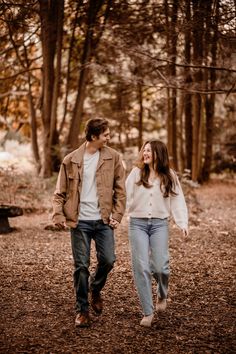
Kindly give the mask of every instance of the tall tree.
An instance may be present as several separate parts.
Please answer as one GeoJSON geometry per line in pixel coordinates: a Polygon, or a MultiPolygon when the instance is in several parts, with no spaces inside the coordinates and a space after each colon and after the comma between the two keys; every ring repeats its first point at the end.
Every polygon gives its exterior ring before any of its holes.
{"type": "MultiPolygon", "coordinates": [[[[208,87],[206,88],[213,92],[206,96],[205,102],[206,122],[206,141],[205,148],[204,161],[201,178],[199,178],[203,181],[207,181],[210,176],[212,161],[213,135],[214,120],[215,110],[215,99],[216,95],[213,93],[215,88],[216,78],[216,72],[213,68],[207,76],[206,81],[208,87]]],[[[211,47],[211,66],[216,68],[217,62],[217,54],[218,32],[219,10],[219,0],[215,0],[214,3],[214,8],[215,14],[213,18],[212,13],[212,1],[209,1],[207,8],[206,27],[207,28],[206,33],[206,42],[210,43],[211,47]]],[[[207,43],[204,45],[207,46],[207,43]]]]}
{"type": "MultiPolygon", "coordinates": [[[[191,87],[192,79],[190,68],[188,65],[185,69],[185,78],[184,76],[186,90],[185,95],[184,105],[185,121],[185,154],[186,158],[185,167],[191,171],[192,167],[192,103],[191,94],[189,94],[187,90],[191,87]]],[[[185,62],[190,65],[191,61],[191,42],[192,44],[191,35],[191,7],[190,0],[185,0],[185,9],[186,19],[184,29],[184,52],[185,62]]]]}
{"type": "Polygon", "coordinates": [[[40,8],[41,30],[42,51],[43,57],[43,80],[42,103],[42,119],[44,132],[43,151],[43,165],[42,174],[45,178],[51,176],[52,172],[52,145],[54,137],[56,124],[56,111],[59,89],[60,61],[61,40],[62,26],[63,26],[62,15],[64,4],[64,0],[39,0],[40,8]],[[57,63],[57,70],[55,73],[54,63],[57,52],[58,48],[57,63]]]}
{"type": "Polygon", "coordinates": [[[59,133],[57,128],[58,114],[58,102],[61,91],[61,69],[62,59],[63,37],[63,27],[64,5],[64,0],[60,0],[58,3],[57,12],[55,15],[57,16],[57,21],[56,44],[55,62],[54,66],[55,76],[54,80],[52,102],[50,124],[50,131],[49,142],[51,147],[52,167],[53,171],[59,171],[59,167],[61,162],[60,156],[59,141],[59,133]]]}
{"type": "Polygon", "coordinates": [[[88,78],[89,70],[89,65],[92,59],[96,48],[102,35],[109,12],[110,11],[111,1],[101,0],[90,0],[89,3],[87,15],[86,32],[82,54],[80,72],[78,81],[78,85],[76,98],[71,122],[68,136],[67,141],[67,145],[69,150],[75,149],[78,145],[78,137],[81,127],[83,110],[84,100],[86,96],[86,86],[88,78]],[[103,20],[102,24],[98,27],[102,20],[100,11],[105,4],[106,6],[105,11],[102,12],[103,20]],[[97,31],[94,30],[97,28],[97,31]]]}
{"type": "MultiPolygon", "coordinates": [[[[176,69],[177,47],[177,37],[178,39],[177,30],[178,7],[179,5],[178,0],[173,0],[171,11],[170,37],[170,61],[171,59],[170,70],[171,79],[175,82],[176,74],[176,69]]],[[[177,112],[177,89],[173,88],[171,90],[171,108],[170,115],[169,119],[171,119],[172,131],[172,136],[171,138],[172,144],[173,164],[176,169],[178,169],[177,146],[177,121],[178,117],[177,112]]]]}
{"type": "MultiPolygon", "coordinates": [[[[35,101],[38,100],[34,98],[33,91],[33,87],[36,80],[32,73],[33,72],[32,67],[35,61],[32,57],[31,53],[34,52],[32,41],[35,36],[37,39],[38,26],[29,26],[29,18],[35,18],[34,8],[30,7],[28,2],[24,3],[19,3],[17,7],[9,3],[3,3],[3,17],[8,30],[9,42],[13,47],[7,50],[9,56],[15,58],[15,65],[10,69],[14,71],[18,69],[23,72],[26,92],[22,91],[22,96],[26,93],[26,102],[28,105],[28,115],[30,119],[31,141],[32,150],[38,173],[41,169],[41,164],[38,144],[37,127],[37,118],[35,101]]],[[[23,124],[22,120],[19,124],[23,124]]],[[[21,86],[24,86],[23,82],[21,86]]]]}
{"type": "MultiPolygon", "coordinates": [[[[170,7],[168,0],[165,0],[164,4],[166,21],[167,50],[169,62],[168,67],[168,74],[170,82],[175,82],[176,78],[176,69],[177,43],[177,37],[178,39],[176,28],[177,28],[178,10],[178,0],[173,0],[170,7]]],[[[177,147],[177,117],[178,119],[177,110],[177,92],[176,88],[169,88],[168,86],[167,91],[168,108],[167,121],[168,147],[169,152],[171,157],[173,166],[177,169],[178,168],[177,147]]]]}
{"type": "MultiPolygon", "coordinates": [[[[199,68],[195,70],[193,75],[195,84],[197,89],[201,91],[203,88],[203,75],[201,67],[203,64],[203,43],[204,21],[204,0],[192,0],[193,12],[193,24],[192,28],[193,48],[193,63],[199,68]]],[[[192,178],[195,182],[198,178],[200,173],[201,165],[201,153],[202,141],[200,140],[201,136],[203,118],[202,115],[202,101],[200,93],[196,93],[192,96],[193,114],[193,128],[192,151],[192,178]]]]}

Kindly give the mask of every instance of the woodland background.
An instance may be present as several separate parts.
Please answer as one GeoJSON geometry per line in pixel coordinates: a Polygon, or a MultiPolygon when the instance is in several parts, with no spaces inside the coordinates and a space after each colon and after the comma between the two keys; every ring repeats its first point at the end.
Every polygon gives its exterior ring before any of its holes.
{"type": "Polygon", "coordinates": [[[211,172],[235,171],[236,141],[236,99],[235,81],[236,77],[236,4],[233,0],[47,0],[0,0],[0,51],[1,55],[0,70],[0,128],[2,150],[7,139],[17,139],[21,142],[30,141],[37,173],[44,177],[49,177],[58,170],[59,165],[65,154],[78,146],[83,139],[84,122],[93,117],[105,117],[111,120],[112,139],[111,144],[126,156],[135,147],[140,147],[146,138],[155,137],[167,142],[173,166],[180,172],[187,172],[193,181],[203,182],[209,180],[211,172]]]}
{"type": "MultiPolygon", "coordinates": [[[[235,160],[236,156],[236,0],[0,0],[0,211],[7,204],[22,207],[23,215],[10,219],[11,233],[0,233],[0,354],[30,353],[49,354],[75,353],[100,354],[236,354],[235,263],[236,210],[233,203],[236,198],[235,160]],[[84,139],[83,131],[86,120],[95,117],[104,117],[110,119],[112,138],[110,144],[122,154],[128,173],[143,142],[148,138],[158,138],[167,143],[172,164],[179,173],[189,212],[189,239],[183,239],[182,234],[170,219],[170,261],[171,275],[167,311],[161,315],[156,314],[152,329],[144,329],[139,325],[142,315],[133,280],[130,257],[126,214],[116,232],[116,263],[103,292],[104,312],[99,318],[91,311],[92,325],[90,329],[75,329],[74,321],[73,263],[68,229],[60,232],[51,223],[52,206],[51,202],[60,163],[65,154],[78,146],[84,139]]],[[[92,244],[91,269],[96,265],[95,248],[92,244]]]]}

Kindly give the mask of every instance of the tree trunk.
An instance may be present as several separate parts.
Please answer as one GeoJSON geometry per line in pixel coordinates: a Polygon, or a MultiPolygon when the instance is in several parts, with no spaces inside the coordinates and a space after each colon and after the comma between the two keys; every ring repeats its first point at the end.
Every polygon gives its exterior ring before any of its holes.
{"type": "MultiPolygon", "coordinates": [[[[202,114],[201,99],[200,94],[194,94],[193,103],[194,104],[193,111],[193,134],[192,157],[192,180],[197,181],[199,177],[199,172],[202,167],[198,165],[201,164],[199,155],[199,151],[201,151],[201,147],[202,141],[198,139],[201,137],[201,120],[202,114]]],[[[203,55],[203,39],[204,19],[204,15],[203,0],[192,0],[193,6],[193,60],[194,64],[198,65],[202,65],[203,55]]],[[[203,80],[202,69],[197,69],[194,74],[194,81],[197,89],[201,89],[203,80]]]]}
{"type": "Polygon", "coordinates": [[[77,2],[77,4],[75,16],[73,23],[72,33],[71,35],[69,47],[67,63],[66,80],[65,78],[66,84],[65,95],[64,106],[63,115],[60,126],[58,135],[60,136],[63,130],[65,124],[67,112],[68,104],[68,99],[70,87],[70,74],[72,58],[73,47],[75,42],[75,32],[77,25],[79,10],[79,9],[82,4],[83,0],[81,0],[77,2]]]}
{"type": "Polygon", "coordinates": [[[139,115],[138,128],[139,132],[138,145],[139,150],[140,150],[143,144],[143,96],[142,87],[142,83],[138,83],[138,92],[139,110],[139,115]]]}
{"type": "Polygon", "coordinates": [[[40,173],[41,167],[41,163],[39,153],[38,144],[37,131],[36,112],[33,100],[30,83],[29,84],[29,90],[27,98],[28,98],[29,112],[30,118],[31,138],[31,143],[33,155],[36,163],[37,171],[39,173],[40,173]]]}
{"type": "MultiPolygon", "coordinates": [[[[57,44],[58,17],[54,15],[60,13],[59,9],[61,8],[63,0],[39,0],[40,6],[41,32],[42,49],[43,59],[43,92],[42,109],[43,133],[43,160],[42,177],[50,177],[52,174],[52,148],[53,132],[50,131],[55,125],[55,121],[51,122],[52,118],[53,97],[55,97],[55,89],[54,82],[55,78],[54,67],[54,60],[56,52],[57,44]]],[[[54,110],[56,105],[54,102],[54,110]]]]}
{"type": "Polygon", "coordinates": [[[205,105],[204,102],[205,102],[204,97],[202,94],[200,97],[201,103],[200,108],[201,106],[201,109],[199,117],[198,139],[198,150],[197,154],[198,158],[197,165],[197,172],[198,180],[200,183],[201,179],[202,168],[203,150],[203,132],[205,127],[204,124],[205,105]]]}
{"type": "Polygon", "coordinates": [[[179,146],[178,153],[178,161],[179,161],[178,165],[179,171],[183,172],[185,167],[185,163],[184,144],[184,124],[183,120],[184,116],[184,112],[185,94],[183,93],[181,93],[179,98],[179,102],[178,115],[179,121],[178,140],[179,144],[177,145],[179,146]]]}
{"type": "MultiPolygon", "coordinates": [[[[192,103],[191,94],[186,93],[185,96],[184,110],[185,116],[185,157],[186,155],[185,162],[185,168],[191,171],[192,169],[192,112],[192,103]]],[[[190,0],[186,0],[186,18],[185,37],[184,46],[185,60],[187,64],[191,64],[191,32],[190,27],[191,15],[190,0]]],[[[192,80],[190,69],[187,66],[185,69],[185,84],[187,90],[190,84],[191,84],[192,80]]]]}
{"type": "MultiPolygon", "coordinates": [[[[169,41],[168,49],[168,53],[171,64],[169,64],[169,70],[170,80],[174,82],[176,75],[176,67],[175,62],[176,64],[177,46],[177,35],[176,31],[178,11],[178,0],[174,0],[171,11],[171,20],[169,25],[169,13],[168,2],[165,2],[166,10],[166,18],[167,28],[169,28],[170,33],[170,37],[166,39],[169,41]]],[[[168,135],[169,148],[171,156],[173,157],[173,167],[178,170],[177,147],[177,89],[169,89],[170,99],[170,109],[168,117],[170,121],[168,125],[169,130],[168,135]]]]}
{"type": "Polygon", "coordinates": [[[16,54],[16,56],[23,70],[27,69],[28,92],[27,96],[29,115],[30,119],[31,135],[31,141],[32,151],[36,164],[38,174],[39,173],[41,169],[41,163],[39,153],[38,143],[37,136],[37,131],[36,112],[33,100],[32,89],[31,79],[30,64],[31,64],[27,53],[27,48],[24,41],[24,36],[22,45],[24,49],[24,54],[25,60],[23,60],[19,52],[19,46],[15,41],[13,37],[13,31],[9,22],[8,25],[10,40],[15,50],[16,54]]]}
{"type": "MultiPolygon", "coordinates": [[[[214,122],[215,100],[215,94],[211,94],[206,97],[205,107],[206,113],[206,137],[205,154],[204,163],[202,171],[202,175],[201,177],[202,181],[208,181],[210,177],[211,166],[212,160],[212,155],[213,133],[214,122]]],[[[212,66],[216,66],[217,60],[217,52],[218,32],[219,10],[219,0],[216,0],[214,4],[215,8],[215,14],[214,21],[210,24],[213,29],[213,34],[211,39],[210,31],[208,31],[212,45],[211,48],[211,56],[212,66]]],[[[210,89],[214,91],[216,79],[216,74],[215,70],[211,70],[210,75],[210,89]]]]}
{"type": "Polygon", "coordinates": [[[117,82],[116,89],[116,106],[115,110],[116,110],[115,114],[118,126],[119,142],[119,147],[121,150],[123,154],[125,150],[125,146],[126,148],[127,146],[126,142],[125,145],[122,140],[122,135],[127,132],[126,131],[124,124],[126,120],[124,107],[124,103],[125,103],[123,98],[124,94],[124,88],[122,83],[121,82],[117,82]]]}
{"type": "MultiPolygon", "coordinates": [[[[78,138],[81,126],[82,120],[83,108],[84,102],[86,95],[86,87],[89,71],[89,65],[92,59],[93,53],[95,50],[98,43],[99,38],[97,38],[95,42],[94,33],[94,28],[97,17],[100,10],[105,1],[106,0],[93,1],[95,0],[90,0],[89,4],[88,15],[87,28],[85,40],[83,49],[83,53],[81,63],[81,68],[79,77],[78,82],[78,86],[77,95],[73,111],[71,124],[67,140],[67,146],[69,151],[75,149],[78,145],[78,138]]],[[[99,36],[101,36],[103,32],[99,32],[99,36]]]]}
{"type": "MultiPolygon", "coordinates": [[[[179,2],[178,0],[174,0],[173,3],[172,7],[171,24],[171,59],[173,63],[171,66],[171,76],[172,80],[175,80],[176,76],[176,65],[175,67],[177,52],[177,32],[176,32],[178,13],[179,2]]],[[[174,167],[177,171],[178,169],[178,160],[177,155],[178,157],[177,146],[177,121],[178,117],[177,112],[177,91],[176,89],[172,89],[172,99],[171,97],[172,104],[171,111],[172,115],[173,139],[172,141],[173,145],[173,157],[174,167]]]]}
{"type": "MultiPolygon", "coordinates": [[[[173,167],[173,129],[171,115],[171,92],[170,88],[167,87],[166,91],[167,97],[167,115],[166,119],[167,139],[167,144],[170,162],[171,162],[171,166],[173,167]]],[[[166,39],[167,53],[171,52],[170,51],[170,34],[169,13],[169,7],[168,0],[165,0],[164,5],[165,16],[166,34],[166,39]]],[[[170,72],[170,68],[168,65],[167,73],[169,76],[170,72]]]]}
{"type": "Polygon", "coordinates": [[[58,98],[60,94],[60,86],[61,68],[62,50],[63,28],[64,4],[64,0],[58,0],[57,12],[54,17],[57,17],[57,29],[56,52],[56,57],[55,74],[52,103],[50,125],[50,143],[51,147],[52,167],[53,171],[59,171],[61,160],[60,155],[59,140],[59,136],[57,128],[57,116],[58,98]]]}
{"type": "Polygon", "coordinates": [[[198,145],[199,143],[198,138],[198,134],[199,114],[199,95],[198,97],[195,93],[192,97],[193,117],[192,123],[193,125],[192,144],[192,179],[193,181],[197,181],[197,177],[198,165],[197,166],[198,160],[198,145]]]}

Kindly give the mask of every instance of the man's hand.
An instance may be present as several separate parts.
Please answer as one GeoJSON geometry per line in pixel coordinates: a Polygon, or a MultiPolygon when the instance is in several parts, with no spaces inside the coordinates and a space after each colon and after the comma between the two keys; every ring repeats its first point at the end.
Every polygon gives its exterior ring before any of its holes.
{"type": "Polygon", "coordinates": [[[118,227],[119,223],[118,221],[110,217],[109,224],[110,227],[114,229],[116,229],[118,227]]]}

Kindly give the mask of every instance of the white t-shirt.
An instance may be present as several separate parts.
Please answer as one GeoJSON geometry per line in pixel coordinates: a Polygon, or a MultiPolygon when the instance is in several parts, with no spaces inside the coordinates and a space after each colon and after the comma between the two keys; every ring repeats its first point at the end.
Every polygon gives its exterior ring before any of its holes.
{"type": "Polygon", "coordinates": [[[84,162],[83,173],[83,180],[81,193],[80,197],[80,201],[79,220],[97,220],[101,219],[100,209],[99,209],[97,192],[96,179],[96,171],[100,153],[98,150],[95,154],[90,154],[85,152],[83,162],[84,162]]]}

